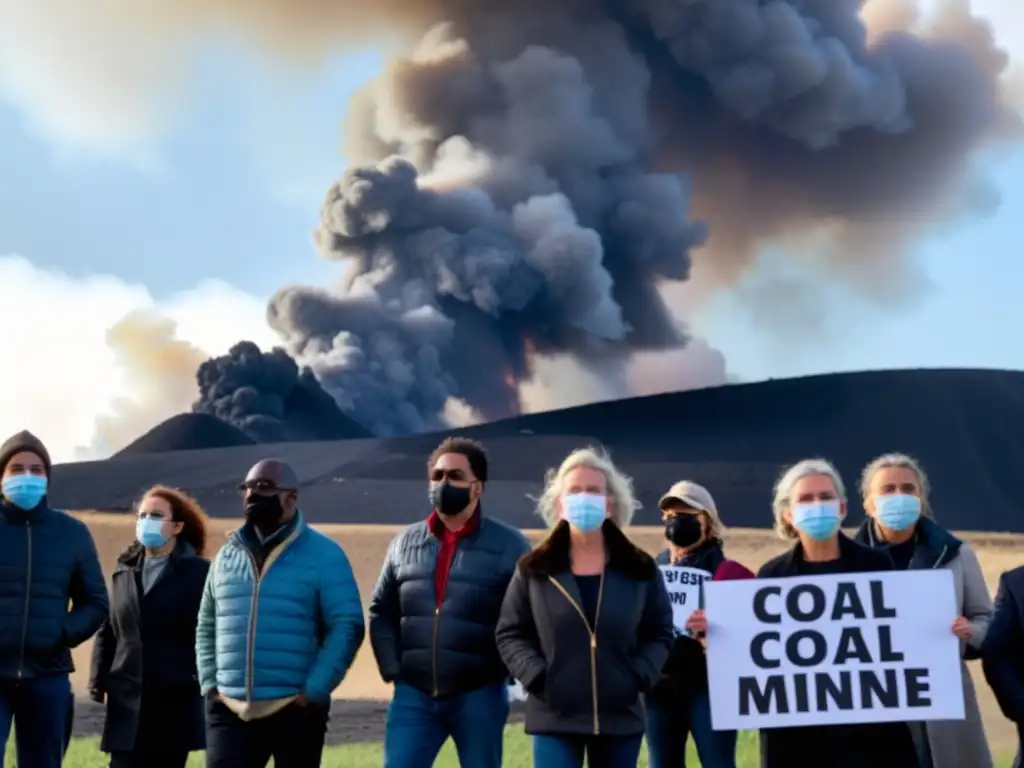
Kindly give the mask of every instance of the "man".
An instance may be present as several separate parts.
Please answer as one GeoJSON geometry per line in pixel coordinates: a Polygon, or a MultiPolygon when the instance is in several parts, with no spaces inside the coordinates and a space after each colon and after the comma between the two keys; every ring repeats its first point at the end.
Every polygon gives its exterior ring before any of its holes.
{"type": "Polygon", "coordinates": [[[392,540],[369,608],[370,639],[382,679],[396,684],[386,723],[384,768],[420,768],[431,765],[444,742],[453,737],[461,765],[477,768],[501,768],[503,733],[508,713],[508,673],[496,649],[495,630],[504,594],[519,559],[531,549],[530,541],[518,530],[482,515],[481,502],[488,476],[488,460],[482,445],[464,438],[446,438],[428,460],[429,496],[433,510],[425,521],[408,526],[392,540]]]}
{"type": "Polygon", "coordinates": [[[983,670],[986,678],[1004,715],[1017,726],[1019,744],[1018,751],[1013,767],[1018,768],[1024,767],[1024,565],[1003,573],[1000,578],[991,621],[981,650],[983,670]]]}
{"type": "Polygon", "coordinates": [[[332,692],[340,684],[364,638],[365,629],[359,593],[349,561],[339,544],[309,527],[298,510],[298,479],[289,465],[271,458],[256,463],[239,487],[244,499],[245,525],[233,532],[212,563],[200,609],[197,629],[196,652],[201,691],[207,699],[207,741],[206,764],[208,768],[264,768],[272,757],[279,768],[319,768],[332,692]]]}
{"type": "Polygon", "coordinates": [[[108,613],[108,596],[95,545],[87,526],[69,515],[49,508],[46,497],[51,470],[50,456],[40,440],[25,430],[8,439],[0,448],[0,640],[0,755],[2,756],[13,720],[17,747],[17,764],[23,768],[56,768],[61,765],[73,712],[69,674],[74,670],[70,650],[94,635],[108,613]]]}

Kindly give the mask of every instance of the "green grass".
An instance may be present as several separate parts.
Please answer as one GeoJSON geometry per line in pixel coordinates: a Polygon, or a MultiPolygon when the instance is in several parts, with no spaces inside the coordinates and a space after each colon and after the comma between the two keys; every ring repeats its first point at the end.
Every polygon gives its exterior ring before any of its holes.
{"type": "MultiPolygon", "coordinates": [[[[379,768],[382,764],[382,749],[380,743],[363,744],[325,748],[323,763],[324,768],[379,768]]],[[[533,768],[529,739],[519,726],[510,726],[506,729],[503,768],[533,768]]],[[[99,751],[97,739],[75,739],[64,762],[64,768],[106,768],[108,761],[105,755],[99,751]]],[[[737,768],[755,768],[759,765],[756,732],[743,732],[740,736],[737,758],[737,768]]],[[[460,768],[455,749],[450,740],[445,746],[435,764],[435,768],[460,768]]],[[[190,768],[202,768],[204,764],[202,753],[193,753],[188,764],[190,768]]],[[[9,743],[4,768],[15,768],[13,745],[9,743]]],[[[1010,768],[1013,757],[1003,757],[996,761],[997,768],[1010,768]]],[[[700,766],[691,743],[687,766],[700,766]]],[[[647,768],[646,752],[642,749],[638,768],[647,768]]]]}

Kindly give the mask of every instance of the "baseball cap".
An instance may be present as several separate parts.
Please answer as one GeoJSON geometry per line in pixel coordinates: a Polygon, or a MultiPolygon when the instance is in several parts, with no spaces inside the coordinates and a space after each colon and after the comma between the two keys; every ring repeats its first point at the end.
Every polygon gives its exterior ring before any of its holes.
{"type": "Polygon", "coordinates": [[[674,500],[696,509],[717,514],[717,509],[713,497],[707,489],[696,483],[684,480],[673,484],[667,493],[662,496],[659,502],[659,507],[664,510],[667,503],[674,500]]]}

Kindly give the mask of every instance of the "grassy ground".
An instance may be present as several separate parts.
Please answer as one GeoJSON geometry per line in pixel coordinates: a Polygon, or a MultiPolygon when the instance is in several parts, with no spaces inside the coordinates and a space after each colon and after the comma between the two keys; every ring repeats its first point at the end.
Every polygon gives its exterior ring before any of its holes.
{"type": "MultiPolygon", "coordinates": [[[[382,750],[378,743],[326,748],[322,768],[379,768],[382,764],[382,750]]],[[[504,768],[532,768],[532,763],[529,739],[517,725],[506,728],[504,768]]],[[[64,768],[107,768],[107,758],[98,750],[97,741],[92,739],[78,739],[73,743],[64,763],[64,768]]],[[[755,768],[759,765],[755,732],[741,733],[737,757],[737,768],[755,768]]],[[[435,764],[435,768],[460,768],[454,747],[449,740],[435,764]]],[[[193,753],[189,762],[189,768],[203,768],[202,753],[193,753]]],[[[996,768],[1010,768],[1013,756],[1003,756],[996,760],[996,768]]],[[[16,768],[11,744],[3,768],[16,768]]],[[[700,766],[691,743],[687,766],[700,766]]],[[[642,750],[637,768],[647,768],[646,752],[642,750]]]]}

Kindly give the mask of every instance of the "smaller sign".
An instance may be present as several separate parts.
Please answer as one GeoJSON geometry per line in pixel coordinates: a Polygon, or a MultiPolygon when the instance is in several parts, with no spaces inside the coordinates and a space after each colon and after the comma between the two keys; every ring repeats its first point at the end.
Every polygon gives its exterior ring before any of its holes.
{"type": "Polygon", "coordinates": [[[704,581],[712,579],[712,574],[706,570],[690,567],[664,565],[660,567],[673,612],[673,625],[680,634],[686,634],[686,623],[693,612],[701,607],[701,586],[704,581]]]}

